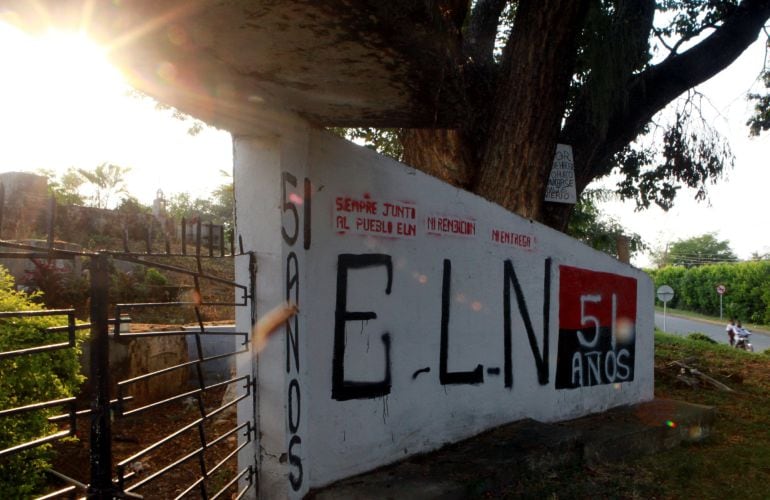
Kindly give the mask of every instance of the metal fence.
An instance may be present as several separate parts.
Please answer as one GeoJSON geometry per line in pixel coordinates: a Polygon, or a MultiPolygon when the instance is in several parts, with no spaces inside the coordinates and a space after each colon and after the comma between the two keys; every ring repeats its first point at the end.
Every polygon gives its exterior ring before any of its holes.
{"type": "MultiPolygon", "coordinates": [[[[0,450],[0,461],[18,453],[71,436],[79,436],[88,453],[88,476],[81,479],[55,469],[47,471],[54,484],[42,498],[78,497],[103,498],[239,498],[256,485],[256,463],[238,468],[237,456],[256,436],[253,413],[246,418],[234,411],[239,402],[254,397],[255,383],[250,375],[237,377],[230,371],[223,380],[212,380],[205,368],[249,352],[250,332],[212,330],[206,323],[205,310],[216,307],[247,308],[254,323],[256,256],[236,250],[232,241],[226,254],[223,231],[217,240],[209,236],[207,249],[202,244],[202,225],[198,222],[194,248],[189,248],[186,236],[175,251],[164,234],[163,252],[153,252],[155,245],[149,230],[144,252],[133,252],[126,237],[121,250],[73,251],[57,248],[53,232],[56,208],[52,203],[48,218],[49,231],[44,248],[0,238],[0,259],[45,259],[49,262],[64,259],[83,259],[89,282],[87,321],[77,322],[75,309],[0,312],[0,321],[6,328],[27,317],[42,316],[57,318],[62,324],[47,330],[67,339],[0,352],[0,361],[77,347],[78,330],[89,331],[83,362],[87,389],[84,394],[51,401],[41,401],[10,408],[0,408],[0,428],[4,419],[48,409],[54,432],[0,450]],[[116,261],[158,270],[191,280],[189,297],[160,301],[118,303],[110,297],[111,273],[116,261]],[[189,348],[186,356],[176,351],[163,366],[153,366],[147,372],[118,379],[112,348],[128,345],[133,350],[159,339],[184,339],[189,348]],[[147,316],[148,311],[172,324],[183,314],[194,318],[194,328],[149,326],[140,332],[129,330],[132,316],[147,316]],[[249,277],[245,284],[207,270],[213,260],[228,261],[232,267],[235,259],[248,259],[249,277]],[[136,398],[137,388],[153,386],[161,386],[167,394],[158,399],[136,398]],[[225,352],[207,353],[206,339],[224,337],[232,348],[225,352]],[[208,288],[228,289],[231,300],[212,298],[208,288]],[[134,436],[136,429],[151,429],[152,441],[134,436]],[[165,383],[170,379],[183,382],[176,385],[165,383]]],[[[2,218],[2,193],[0,189],[0,222],[2,218]]]]}

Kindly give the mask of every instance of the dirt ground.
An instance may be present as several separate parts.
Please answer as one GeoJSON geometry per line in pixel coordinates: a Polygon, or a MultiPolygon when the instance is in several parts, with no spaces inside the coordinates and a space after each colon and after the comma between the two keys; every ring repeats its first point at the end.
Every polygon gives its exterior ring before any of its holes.
{"type": "MultiPolygon", "coordinates": [[[[114,479],[119,476],[118,464],[131,458],[125,468],[125,474],[131,476],[125,482],[126,489],[167,468],[165,472],[132,491],[148,499],[168,499],[177,497],[202,477],[205,469],[207,478],[185,495],[184,498],[209,498],[221,491],[221,499],[235,496],[237,484],[224,488],[237,475],[237,457],[235,452],[239,436],[245,435],[245,428],[237,430],[235,405],[211,415],[233,398],[233,394],[225,394],[228,386],[224,385],[206,390],[200,399],[194,395],[164,403],[126,416],[114,414],[111,427],[113,456],[112,463],[114,479]],[[168,442],[158,443],[176,433],[168,442]],[[153,447],[150,451],[136,455],[149,447],[153,447]]],[[[90,416],[78,417],[76,439],[66,439],[54,443],[55,456],[51,468],[57,472],[86,484],[90,482],[90,458],[89,454],[90,416]]],[[[146,325],[132,324],[132,333],[179,328],[172,325],[146,325]]],[[[190,391],[195,387],[179,387],[176,380],[167,397],[190,391]]],[[[128,402],[125,411],[131,411],[149,402],[128,402]]],[[[52,490],[62,488],[65,484],[52,478],[50,485],[52,490]]],[[[82,401],[80,407],[87,407],[88,401],[82,401]]],[[[113,373],[113,377],[121,378],[125,375],[113,373]]],[[[242,380],[231,385],[243,385],[242,380]]]]}
{"type": "MultiPolygon", "coordinates": [[[[171,441],[131,461],[128,468],[137,474],[126,485],[135,484],[183,457],[190,456],[188,460],[171,468],[167,472],[134,491],[147,499],[164,499],[175,498],[201,477],[201,456],[208,472],[236,449],[238,433],[233,433],[197,455],[189,455],[201,447],[201,430],[209,443],[236,427],[235,411],[230,411],[213,417],[202,425],[196,425],[174,437],[171,441]]],[[[117,464],[199,419],[201,414],[196,398],[187,399],[166,404],[135,415],[114,418],[112,425],[113,449],[113,469],[117,464]]],[[[55,445],[56,455],[52,469],[83,483],[88,483],[90,479],[89,437],[91,421],[86,417],[78,420],[77,439],[60,441],[55,445]]],[[[236,475],[237,459],[234,455],[211,475],[204,483],[187,494],[186,498],[203,498],[201,487],[206,487],[207,497],[218,492],[236,475]]],[[[209,413],[220,406],[225,388],[210,391],[203,398],[204,412],[209,413]]],[[[234,486],[221,497],[230,498],[235,491],[234,486]]]]}

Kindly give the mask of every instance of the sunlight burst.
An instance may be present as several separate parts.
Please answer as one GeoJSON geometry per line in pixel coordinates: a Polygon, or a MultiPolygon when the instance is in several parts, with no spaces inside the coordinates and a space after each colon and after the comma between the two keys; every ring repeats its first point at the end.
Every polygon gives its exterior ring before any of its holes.
{"type": "Polygon", "coordinates": [[[127,87],[120,73],[109,64],[102,49],[82,34],[51,31],[38,37],[33,37],[4,25],[0,30],[0,39],[3,43],[0,56],[4,77],[0,82],[0,97],[4,111],[4,121],[18,124],[32,121],[40,126],[52,119],[58,121],[57,117],[65,117],[70,126],[76,127],[82,124],[101,117],[105,102],[117,93],[125,92],[127,87]]]}

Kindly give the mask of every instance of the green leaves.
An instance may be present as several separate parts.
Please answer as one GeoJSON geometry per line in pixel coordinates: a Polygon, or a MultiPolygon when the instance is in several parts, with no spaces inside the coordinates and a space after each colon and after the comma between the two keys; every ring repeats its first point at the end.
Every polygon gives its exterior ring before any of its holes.
{"type": "Polygon", "coordinates": [[[672,207],[677,194],[682,186],[696,190],[695,198],[700,201],[707,199],[707,184],[717,182],[726,168],[733,168],[734,158],[729,147],[722,137],[705,123],[701,123],[701,127],[697,127],[691,118],[691,114],[694,110],[690,108],[677,112],[672,124],[663,133],[661,150],[628,145],[615,156],[613,162],[624,177],[618,184],[618,193],[625,199],[635,199],[638,209],[647,209],[653,202],[666,211],[672,207]]]}
{"type": "Polygon", "coordinates": [[[669,265],[689,267],[693,267],[706,264],[715,264],[730,261],[737,261],[737,257],[732,250],[727,240],[717,240],[715,233],[708,233],[700,236],[679,240],[670,245],[670,246],[663,256],[663,265],[669,265]]]}
{"type": "Polygon", "coordinates": [[[654,281],[656,288],[664,284],[671,286],[676,293],[669,306],[711,315],[719,315],[719,296],[715,290],[718,285],[723,285],[728,289],[723,298],[724,316],[732,316],[747,322],[770,324],[770,261],[710,264],[689,268],[678,266],[670,266],[649,272],[654,281]]]}
{"type": "Polygon", "coordinates": [[[596,205],[596,201],[604,201],[614,195],[608,191],[604,190],[585,190],[575,206],[566,233],[596,249],[616,257],[618,256],[618,238],[624,237],[629,239],[630,251],[631,255],[647,247],[639,234],[628,234],[624,227],[616,220],[602,213],[596,205]]]}
{"type": "MultiPolygon", "coordinates": [[[[72,396],[84,379],[80,372],[78,357],[80,353],[78,347],[54,351],[0,359],[0,410],[72,396]]],[[[0,351],[7,351],[67,341],[67,332],[51,333],[48,328],[67,324],[66,317],[39,316],[41,317],[0,318],[0,351]]],[[[39,447],[0,461],[0,498],[18,498],[31,496],[35,491],[45,465],[46,447],[39,447]]],[[[48,417],[62,412],[62,408],[53,408],[0,419],[0,448],[6,448],[54,433],[56,428],[48,422],[48,417]]],[[[13,280],[4,268],[0,267],[0,311],[40,310],[40,306],[31,301],[29,296],[14,289],[13,280]]]]}

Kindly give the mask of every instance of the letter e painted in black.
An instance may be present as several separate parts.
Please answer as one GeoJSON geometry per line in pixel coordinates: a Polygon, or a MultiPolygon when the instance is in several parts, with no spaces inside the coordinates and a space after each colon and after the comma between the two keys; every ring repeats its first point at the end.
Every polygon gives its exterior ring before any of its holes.
{"type": "Polygon", "coordinates": [[[543,304],[543,351],[541,355],[528,310],[525,298],[511,260],[504,260],[504,287],[503,291],[504,311],[504,379],[505,387],[511,388],[513,384],[512,349],[511,300],[510,287],[513,285],[519,311],[523,320],[530,346],[536,365],[540,385],[548,385],[549,375],[549,350],[550,304],[551,258],[546,258],[545,265],[543,291],[544,295],[543,304]]]}
{"type": "Polygon", "coordinates": [[[480,363],[473,371],[468,371],[448,372],[449,319],[450,315],[451,261],[444,258],[443,265],[442,297],[441,316],[440,361],[439,377],[441,385],[456,384],[479,384],[483,382],[483,367],[480,363]]]}
{"type": "Polygon", "coordinates": [[[347,311],[348,270],[380,266],[385,266],[387,273],[387,280],[385,292],[388,296],[391,292],[393,277],[393,268],[391,256],[384,254],[340,254],[338,258],[334,345],[332,373],[332,399],[340,401],[355,399],[368,399],[385,396],[391,391],[390,335],[386,332],[381,337],[385,350],[385,375],[383,381],[369,382],[349,381],[345,379],[344,369],[345,343],[345,330],[346,322],[353,321],[365,321],[378,318],[374,311],[347,311]]]}

